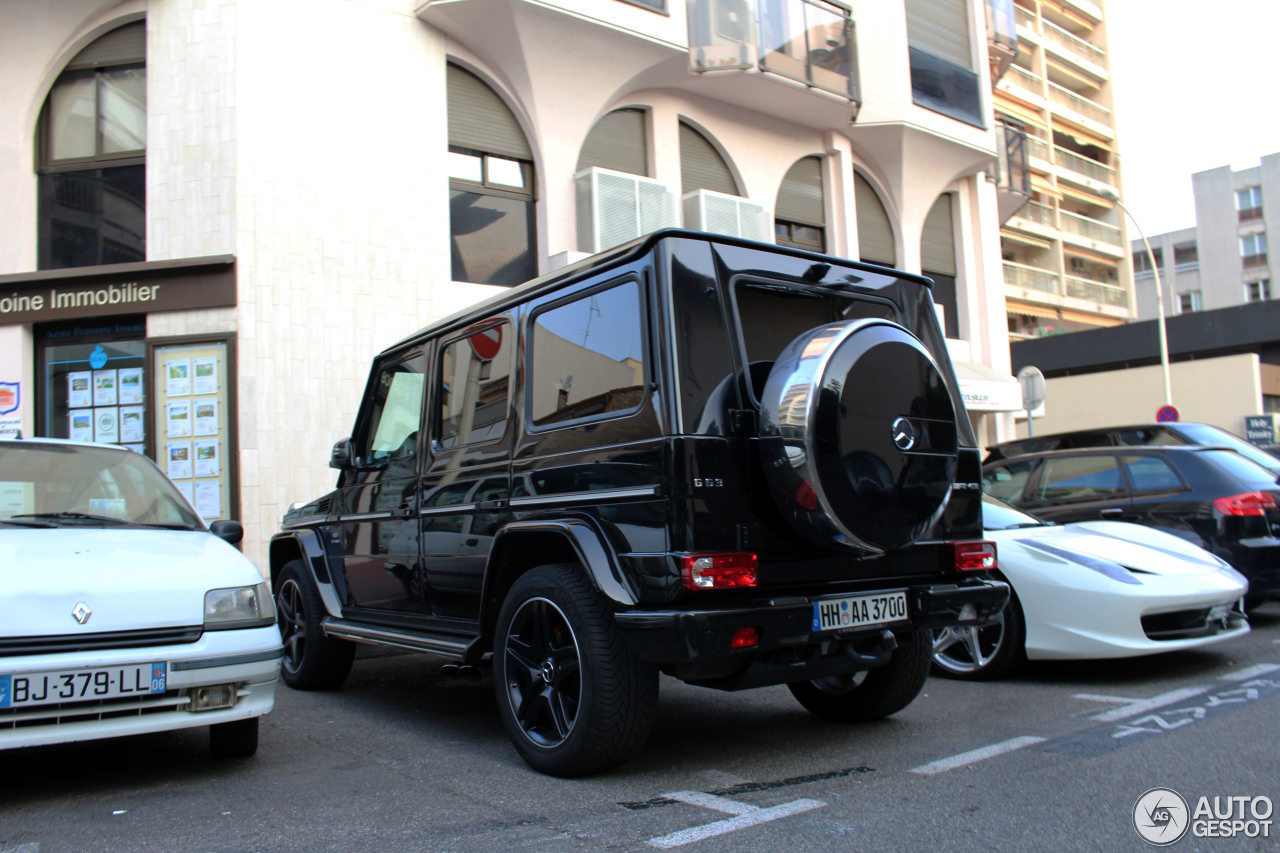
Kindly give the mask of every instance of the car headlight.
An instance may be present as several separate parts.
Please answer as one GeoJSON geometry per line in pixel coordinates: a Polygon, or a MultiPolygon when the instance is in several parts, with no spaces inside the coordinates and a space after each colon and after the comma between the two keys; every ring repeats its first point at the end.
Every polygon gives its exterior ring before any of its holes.
{"type": "Polygon", "coordinates": [[[204,630],[225,630],[274,625],[276,618],[275,606],[267,582],[252,586],[211,590],[206,593],[204,608],[204,630]]]}

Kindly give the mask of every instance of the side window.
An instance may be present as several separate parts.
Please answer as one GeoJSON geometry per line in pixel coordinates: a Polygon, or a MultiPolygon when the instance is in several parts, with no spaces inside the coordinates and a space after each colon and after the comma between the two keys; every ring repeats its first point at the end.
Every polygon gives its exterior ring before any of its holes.
{"type": "Polygon", "coordinates": [[[528,400],[530,422],[537,427],[589,418],[599,418],[639,409],[644,397],[644,320],[640,284],[632,279],[535,314],[533,319],[528,400]]]}
{"type": "Polygon", "coordinates": [[[357,446],[357,456],[366,463],[414,456],[421,422],[426,359],[419,353],[408,358],[384,365],[376,376],[368,419],[357,446]]]}
{"type": "Polygon", "coordinates": [[[514,337],[508,324],[499,323],[485,326],[449,343],[442,348],[438,378],[439,424],[436,437],[437,447],[444,448],[496,440],[504,436],[507,422],[514,348],[514,337]]]}
{"type": "Polygon", "coordinates": [[[1135,491],[1156,491],[1179,490],[1183,488],[1183,483],[1180,477],[1163,458],[1148,456],[1128,456],[1124,460],[1135,491]]]}
{"type": "Polygon", "coordinates": [[[986,493],[996,498],[1009,503],[1017,503],[1021,496],[1028,478],[1035,466],[1035,461],[1023,461],[994,467],[983,474],[983,488],[986,493]]]}
{"type": "Polygon", "coordinates": [[[1110,455],[1087,455],[1046,460],[1037,490],[1036,500],[1052,501],[1108,497],[1122,492],[1122,482],[1117,458],[1110,455]]]}

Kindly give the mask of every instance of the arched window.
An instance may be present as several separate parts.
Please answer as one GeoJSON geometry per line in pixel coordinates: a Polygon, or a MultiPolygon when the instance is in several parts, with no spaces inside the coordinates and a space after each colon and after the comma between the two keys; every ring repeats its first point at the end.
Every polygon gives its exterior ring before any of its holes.
{"type": "Polygon", "coordinates": [[[706,137],[689,125],[681,121],[679,129],[682,186],[681,193],[686,194],[704,189],[740,197],[741,193],[728,165],[717,150],[706,137]]]}
{"type": "Polygon", "coordinates": [[[883,204],[875,190],[863,176],[855,172],[855,196],[860,259],[867,262],[892,266],[896,265],[896,254],[893,229],[883,204]]]}
{"type": "Polygon", "coordinates": [[[41,112],[38,136],[38,263],[40,270],[145,261],[146,39],[145,22],[136,22],[106,33],[75,56],[55,82],[41,112]]]}
{"type": "Polygon", "coordinates": [[[825,251],[825,208],[822,178],[822,160],[816,156],[810,156],[797,161],[785,176],[779,190],[775,207],[775,240],[778,245],[821,251],[825,251]]]}
{"type": "Polygon", "coordinates": [[[593,126],[581,149],[576,172],[595,167],[644,176],[648,176],[645,113],[642,109],[626,108],[613,111],[605,115],[593,126]]]}
{"type": "Polygon", "coordinates": [[[513,114],[493,90],[474,75],[454,65],[448,65],[448,102],[450,189],[450,217],[453,280],[507,286],[518,284],[537,276],[534,177],[531,149],[513,114]]]}
{"type": "Polygon", "coordinates": [[[954,234],[953,205],[954,194],[943,192],[935,202],[926,218],[921,239],[922,272],[934,281],[933,293],[935,302],[943,306],[946,337],[959,339],[958,307],[956,291],[957,266],[954,234]]]}

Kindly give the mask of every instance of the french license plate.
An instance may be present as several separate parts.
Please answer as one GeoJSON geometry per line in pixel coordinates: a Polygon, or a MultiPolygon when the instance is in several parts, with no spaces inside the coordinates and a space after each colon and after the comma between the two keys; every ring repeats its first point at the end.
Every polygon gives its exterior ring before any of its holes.
{"type": "Polygon", "coordinates": [[[167,662],[148,663],[62,672],[48,672],[19,675],[0,675],[0,708],[18,708],[61,703],[81,702],[162,693],[167,689],[167,662]]]}
{"type": "Polygon", "coordinates": [[[812,631],[819,632],[846,629],[875,627],[908,620],[906,590],[895,590],[864,595],[817,601],[813,602],[813,612],[812,631]]]}

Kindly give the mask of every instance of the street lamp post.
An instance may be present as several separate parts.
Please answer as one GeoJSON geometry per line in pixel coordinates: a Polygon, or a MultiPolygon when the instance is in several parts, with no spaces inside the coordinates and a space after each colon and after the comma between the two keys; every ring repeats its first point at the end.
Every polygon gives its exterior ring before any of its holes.
{"type": "Polygon", "coordinates": [[[1157,319],[1159,346],[1163,377],[1165,405],[1172,406],[1172,395],[1163,293],[1163,289],[1158,264],[1151,246],[1136,219],[1115,194],[1110,192],[1103,192],[1102,196],[1117,205],[1129,218],[1137,230],[1149,257],[1156,287],[1157,319]]]}

